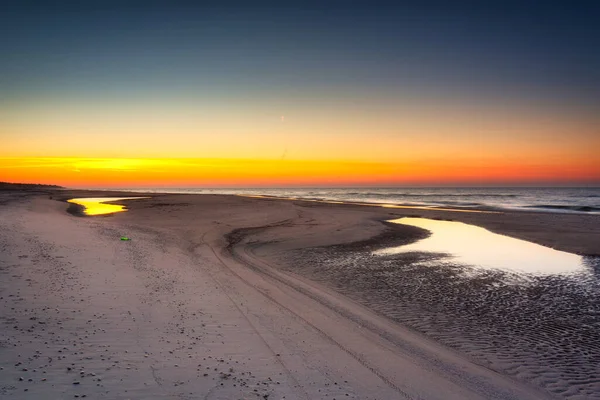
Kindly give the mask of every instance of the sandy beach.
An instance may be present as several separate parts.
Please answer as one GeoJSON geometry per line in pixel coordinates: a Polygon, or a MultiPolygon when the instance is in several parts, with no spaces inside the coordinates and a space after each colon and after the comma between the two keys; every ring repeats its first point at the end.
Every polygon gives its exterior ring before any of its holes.
{"type": "MultiPolygon", "coordinates": [[[[153,195],[149,198],[124,201],[129,211],[106,216],[81,216],[81,210],[65,201],[74,197],[115,196],[132,197],[131,193],[51,190],[43,192],[0,191],[0,398],[31,399],[62,398],[151,399],[487,399],[600,398],[600,344],[597,339],[600,304],[597,293],[572,301],[586,301],[586,322],[572,308],[555,311],[580,318],[558,324],[536,339],[519,333],[520,326],[535,327],[543,310],[535,309],[524,323],[492,320],[511,299],[530,296],[505,287],[499,298],[477,298],[474,285],[454,291],[445,277],[413,268],[412,275],[393,276],[400,288],[412,277],[425,284],[422,294],[436,291],[437,295],[409,299],[396,292],[386,294],[360,282],[380,283],[377,273],[366,271],[368,252],[387,243],[410,243],[428,236],[426,230],[383,222],[406,215],[464,222],[563,251],[585,255],[600,255],[600,215],[515,212],[489,213],[390,208],[220,195],[153,195]],[[491,308],[465,316],[477,301],[489,302],[491,308]],[[565,333],[582,335],[577,344],[571,335],[562,348],[553,346],[565,333]],[[507,327],[490,342],[482,343],[500,325],[507,327]],[[362,267],[340,271],[340,265],[350,265],[352,260],[362,267]],[[449,317],[442,321],[430,317],[434,311],[449,317]],[[465,299],[462,310],[453,306],[460,298],[465,299]],[[439,298],[455,299],[448,304],[439,298]],[[525,345],[531,353],[520,352],[525,345]]],[[[515,304],[512,313],[537,302],[515,304]]],[[[485,288],[498,284],[480,281],[485,288]]]]}

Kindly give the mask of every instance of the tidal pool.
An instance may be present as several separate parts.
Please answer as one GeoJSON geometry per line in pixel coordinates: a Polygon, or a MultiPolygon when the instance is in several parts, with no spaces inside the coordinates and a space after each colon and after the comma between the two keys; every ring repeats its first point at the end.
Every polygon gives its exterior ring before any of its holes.
{"type": "Polygon", "coordinates": [[[84,207],[84,214],[89,215],[98,215],[109,214],[126,211],[127,210],[125,205],[111,204],[106,204],[106,202],[112,202],[122,200],[142,199],[148,197],[105,197],[101,198],[74,198],[67,201],[70,203],[77,204],[84,207]]]}
{"type": "Polygon", "coordinates": [[[411,244],[383,249],[374,252],[375,255],[387,255],[414,252],[420,252],[442,254],[448,255],[433,262],[449,262],[471,266],[477,268],[492,270],[501,270],[515,273],[529,273],[541,275],[572,274],[582,273],[588,271],[581,256],[566,252],[556,250],[530,242],[494,233],[484,228],[453,221],[443,221],[420,218],[407,217],[388,221],[394,223],[413,226],[425,229],[432,233],[429,237],[411,244]]]}

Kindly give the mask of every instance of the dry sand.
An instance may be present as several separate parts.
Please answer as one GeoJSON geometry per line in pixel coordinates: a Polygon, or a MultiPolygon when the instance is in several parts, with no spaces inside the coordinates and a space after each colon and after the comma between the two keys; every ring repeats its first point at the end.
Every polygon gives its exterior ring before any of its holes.
{"type": "MultiPolygon", "coordinates": [[[[364,241],[390,230],[381,220],[409,214],[460,220],[564,250],[589,254],[600,254],[600,227],[598,216],[523,213],[487,214],[417,211],[224,196],[196,195],[160,195],[127,202],[130,212],[101,217],[80,217],[66,213],[66,198],[99,195],[92,192],[58,192],[51,194],[5,192],[0,194],[0,398],[22,398],[193,399],[510,399],[553,398],[549,391],[481,365],[466,354],[450,349],[328,287],[282,268],[256,250],[262,245],[280,254],[306,248],[364,241]],[[129,243],[118,240],[121,234],[133,238],[129,243]]],[[[392,233],[397,241],[414,240],[424,234],[416,229],[399,227],[392,233]]],[[[119,194],[102,192],[106,197],[119,194]]]]}

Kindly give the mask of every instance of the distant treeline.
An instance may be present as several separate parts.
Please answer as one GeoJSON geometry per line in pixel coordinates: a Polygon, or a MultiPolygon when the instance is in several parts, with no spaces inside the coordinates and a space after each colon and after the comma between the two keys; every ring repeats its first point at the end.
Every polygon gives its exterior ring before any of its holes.
{"type": "Polygon", "coordinates": [[[56,185],[35,184],[15,183],[4,182],[0,182],[0,190],[29,190],[52,189],[64,189],[64,187],[56,185]]]}

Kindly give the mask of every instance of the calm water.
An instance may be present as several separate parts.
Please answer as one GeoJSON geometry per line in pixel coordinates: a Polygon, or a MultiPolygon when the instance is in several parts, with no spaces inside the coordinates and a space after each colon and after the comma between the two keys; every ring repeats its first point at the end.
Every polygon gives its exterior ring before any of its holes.
{"type": "Polygon", "coordinates": [[[84,207],[84,214],[89,215],[100,215],[109,214],[126,211],[127,210],[125,205],[110,204],[106,204],[106,202],[112,202],[122,200],[140,199],[146,197],[103,197],[99,198],[76,198],[68,200],[68,202],[80,205],[84,207]]]}
{"type": "Polygon", "coordinates": [[[349,202],[362,202],[380,204],[454,208],[511,209],[532,210],[550,212],[600,213],[600,187],[590,187],[588,188],[344,188],[325,188],[313,189],[307,188],[281,189],[242,189],[160,188],[132,189],[138,192],[161,192],[207,194],[261,195],[292,198],[349,202]]]}
{"type": "Polygon", "coordinates": [[[372,254],[379,255],[386,255],[417,252],[444,254],[441,258],[437,257],[432,261],[425,261],[425,263],[456,263],[487,270],[498,270],[516,273],[525,273],[551,275],[556,274],[565,274],[569,275],[589,272],[581,256],[574,254],[556,250],[533,243],[497,234],[480,227],[452,221],[443,221],[420,218],[401,218],[389,221],[395,223],[414,226],[425,229],[432,233],[429,237],[411,244],[377,250],[372,254]]]}

